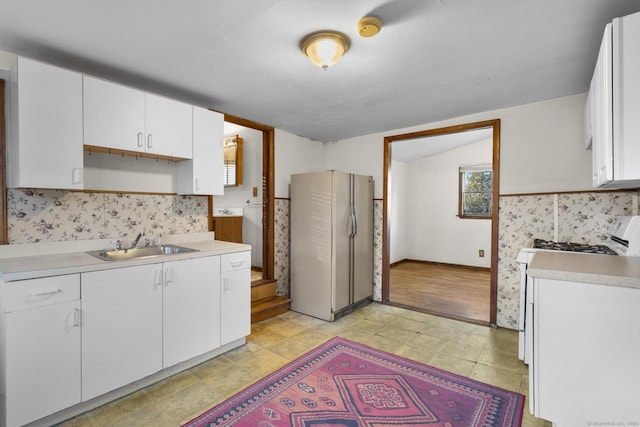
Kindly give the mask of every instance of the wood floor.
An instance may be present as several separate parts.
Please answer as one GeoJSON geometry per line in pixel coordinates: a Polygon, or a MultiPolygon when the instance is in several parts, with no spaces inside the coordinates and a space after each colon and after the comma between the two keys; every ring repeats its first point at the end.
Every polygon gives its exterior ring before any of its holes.
{"type": "Polygon", "coordinates": [[[390,272],[389,298],[391,303],[412,307],[429,312],[459,318],[488,323],[490,319],[490,280],[491,274],[488,269],[484,269],[427,262],[404,261],[391,267],[390,272]]]}

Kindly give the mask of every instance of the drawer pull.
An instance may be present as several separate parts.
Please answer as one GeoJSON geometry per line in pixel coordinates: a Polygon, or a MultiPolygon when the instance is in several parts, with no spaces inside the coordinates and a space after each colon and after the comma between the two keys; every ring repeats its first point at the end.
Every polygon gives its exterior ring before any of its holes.
{"type": "Polygon", "coordinates": [[[231,261],[231,267],[239,267],[243,265],[243,261],[241,260],[237,261],[231,261]]]}
{"type": "Polygon", "coordinates": [[[60,289],[54,289],[56,290],[52,290],[32,291],[30,294],[30,295],[36,297],[34,296],[39,296],[50,295],[61,292],[63,291],[60,289]]]}

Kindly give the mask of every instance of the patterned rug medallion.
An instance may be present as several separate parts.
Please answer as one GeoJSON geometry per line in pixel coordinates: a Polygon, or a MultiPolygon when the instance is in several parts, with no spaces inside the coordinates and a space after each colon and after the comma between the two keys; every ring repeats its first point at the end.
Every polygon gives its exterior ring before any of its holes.
{"type": "Polygon", "coordinates": [[[521,426],[524,396],[519,394],[466,378],[338,337],[337,336],[184,425],[190,427],[210,426],[305,427],[376,427],[429,425],[445,427],[521,426]]]}

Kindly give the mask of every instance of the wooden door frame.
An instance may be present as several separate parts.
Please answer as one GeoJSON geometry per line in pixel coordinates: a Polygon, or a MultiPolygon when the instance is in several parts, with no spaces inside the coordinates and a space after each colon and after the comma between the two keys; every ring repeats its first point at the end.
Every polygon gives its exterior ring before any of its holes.
{"type": "Polygon", "coordinates": [[[388,189],[391,166],[392,142],[396,141],[414,139],[430,136],[460,132],[489,127],[493,127],[493,142],[492,165],[493,169],[491,247],[491,271],[490,294],[490,315],[489,326],[497,326],[497,281],[498,259],[498,237],[500,162],[500,119],[484,121],[444,127],[384,137],[383,194],[383,238],[382,261],[382,302],[386,304],[394,304],[389,299],[390,255],[390,222],[388,214],[388,202],[389,198],[388,189]]]}
{"type": "MultiPolygon", "coordinates": [[[[275,173],[274,167],[275,141],[275,131],[273,127],[231,115],[224,114],[224,121],[256,130],[262,131],[263,139],[263,168],[262,190],[263,202],[262,225],[263,232],[262,237],[262,279],[275,279],[274,258],[274,227],[275,173]]],[[[213,231],[213,196],[209,196],[209,230],[213,231]]]]}
{"type": "Polygon", "coordinates": [[[5,113],[5,91],[6,85],[5,80],[0,79],[0,245],[8,244],[8,224],[6,174],[6,149],[5,134],[6,130],[5,113]]]}

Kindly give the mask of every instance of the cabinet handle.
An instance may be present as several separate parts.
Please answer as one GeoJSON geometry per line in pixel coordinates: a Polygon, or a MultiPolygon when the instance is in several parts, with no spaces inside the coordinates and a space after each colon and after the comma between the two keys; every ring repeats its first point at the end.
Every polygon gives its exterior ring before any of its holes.
{"type": "Polygon", "coordinates": [[[152,147],[152,134],[148,134],[147,137],[147,149],[151,149],[152,147]]]}
{"type": "Polygon", "coordinates": [[[173,277],[172,268],[167,268],[165,271],[165,286],[173,282],[173,277]]]}
{"type": "Polygon", "coordinates": [[[81,314],[80,309],[76,308],[74,308],[73,311],[73,326],[76,327],[80,327],[81,325],[81,314]]]}
{"type": "Polygon", "coordinates": [[[162,284],[162,273],[161,269],[159,269],[155,271],[154,278],[154,286],[161,286],[162,284]]]}
{"type": "Polygon", "coordinates": [[[143,134],[144,133],[140,132],[138,134],[137,146],[139,147],[143,147],[143,134]]]}
{"type": "Polygon", "coordinates": [[[83,168],[78,167],[74,167],[72,171],[72,184],[81,184],[83,180],[83,168]]]}
{"type": "Polygon", "coordinates": [[[60,289],[56,289],[54,290],[47,290],[37,291],[33,291],[29,294],[32,296],[39,296],[50,295],[61,292],[63,291],[60,289]]]}
{"type": "Polygon", "coordinates": [[[223,291],[226,292],[229,290],[229,280],[228,278],[224,278],[223,281],[223,291]]]}
{"type": "Polygon", "coordinates": [[[197,178],[196,177],[195,183],[195,187],[196,191],[199,191],[200,189],[199,183],[199,179],[197,178]]]}
{"type": "Polygon", "coordinates": [[[243,265],[243,261],[241,260],[237,261],[231,261],[231,267],[239,267],[243,265]]]}

